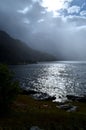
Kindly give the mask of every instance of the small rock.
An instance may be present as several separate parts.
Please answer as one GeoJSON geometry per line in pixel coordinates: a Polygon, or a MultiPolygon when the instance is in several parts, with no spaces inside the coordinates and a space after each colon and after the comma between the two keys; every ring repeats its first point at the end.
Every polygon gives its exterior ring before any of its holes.
{"type": "Polygon", "coordinates": [[[67,111],[68,112],[72,112],[76,111],[77,107],[78,106],[74,106],[70,104],[66,104],[57,106],[56,107],[67,111]]]}
{"type": "Polygon", "coordinates": [[[66,104],[57,106],[56,107],[61,109],[68,110],[72,108],[73,107],[69,104],[66,104]]]}
{"type": "Polygon", "coordinates": [[[51,96],[46,93],[39,92],[41,93],[37,93],[33,95],[34,98],[38,100],[42,100],[49,101],[55,100],[57,98],[55,96],[51,96]]]}
{"type": "Polygon", "coordinates": [[[27,95],[36,94],[38,92],[34,90],[24,90],[26,89],[22,90],[21,94],[27,95]]]}
{"type": "Polygon", "coordinates": [[[77,101],[82,102],[86,102],[86,95],[82,96],[69,95],[65,96],[69,99],[67,100],[77,101]]]}
{"type": "Polygon", "coordinates": [[[32,130],[44,130],[42,129],[41,129],[37,126],[33,126],[29,129],[32,130]]]}
{"type": "Polygon", "coordinates": [[[48,108],[48,105],[46,104],[43,105],[44,108],[48,108]]]}
{"type": "Polygon", "coordinates": [[[72,112],[76,111],[77,107],[78,106],[74,106],[68,110],[66,111],[68,112],[72,112]]]}

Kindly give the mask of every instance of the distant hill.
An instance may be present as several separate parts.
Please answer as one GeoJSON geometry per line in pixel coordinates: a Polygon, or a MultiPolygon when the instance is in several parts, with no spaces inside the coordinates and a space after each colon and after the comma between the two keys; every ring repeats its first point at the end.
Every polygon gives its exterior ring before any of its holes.
{"type": "Polygon", "coordinates": [[[1,63],[14,64],[33,63],[40,61],[53,61],[57,59],[53,56],[49,54],[41,52],[31,49],[28,45],[24,43],[19,40],[14,39],[5,32],[4,31],[0,31],[0,61],[1,63]]]}

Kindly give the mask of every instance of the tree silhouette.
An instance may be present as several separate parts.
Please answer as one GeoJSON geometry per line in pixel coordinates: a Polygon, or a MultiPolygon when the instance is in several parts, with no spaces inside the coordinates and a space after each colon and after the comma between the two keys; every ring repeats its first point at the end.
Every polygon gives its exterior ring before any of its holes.
{"type": "Polygon", "coordinates": [[[5,111],[9,110],[10,106],[11,105],[13,101],[16,97],[19,92],[19,87],[18,82],[13,80],[13,76],[11,72],[9,70],[7,66],[5,65],[0,64],[0,113],[7,112],[5,111]]]}

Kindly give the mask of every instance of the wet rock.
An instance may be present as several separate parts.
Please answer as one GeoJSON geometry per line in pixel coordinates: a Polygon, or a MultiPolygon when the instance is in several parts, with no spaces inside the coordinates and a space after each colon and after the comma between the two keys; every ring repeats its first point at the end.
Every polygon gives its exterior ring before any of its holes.
{"type": "Polygon", "coordinates": [[[66,96],[68,100],[77,101],[82,102],[86,102],[86,95],[82,96],[69,95],[66,96]]]}
{"type": "Polygon", "coordinates": [[[68,112],[72,112],[76,111],[77,107],[78,106],[74,106],[70,104],[66,104],[57,106],[56,107],[67,111],[68,112]]]}
{"type": "Polygon", "coordinates": [[[68,112],[73,112],[77,110],[77,106],[73,106],[68,110],[66,111],[68,112]]]}
{"type": "Polygon", "coordinates": [[[50,96],[45,99],[44,100],[48,101],[52,101],[56,99],[56,97],[54,96],[50,96]]]}
{"type": "Polygon", "coordinates": [[[56,98],[55,96],[51,96],[46,93],[45,93],[39,92],[41,93],[37,93],[32,96],[37,100],[41,100],[50,101],[57,99],[56,98]]]}
{"type": "Polygon", "coordinates": [[[38,92],[34,90],[24,90],[26,89],[22,90],[21,94],[27,95],[36,94],[38,92]]]}
{"type": "Polygon", "coordinates": [[[41,129],[37,126],[33,126],[29,129],[32,130],[44,130],[42,129],[41,129]]]}
{"type": "Polygon", "coordinates": [[[68,104],[66,104],[57,106],[56,107],[61,109],[68,110],[72,108],[72,105],[68,104]]]}
{"type": "Polygon", "coordinates": [[[27,90],[23,89],[21,92],[21,94],[26,95],[31,95],[34,99],[38,100],[42,100],[51,101],[56,99],[56,97],[55,96],[51,96],[46,93],[38,92],[34,90],[27,90]]]}

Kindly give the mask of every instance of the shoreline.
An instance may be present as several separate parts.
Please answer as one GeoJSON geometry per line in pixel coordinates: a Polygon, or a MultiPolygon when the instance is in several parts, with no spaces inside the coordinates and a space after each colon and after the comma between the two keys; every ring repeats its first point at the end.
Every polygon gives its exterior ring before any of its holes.
{"type": "Polygon", "coordinates": [[[48,100],[57,102],[57,103],[64,103],[68,101],[75,101],[82,102],[86,103],[86,95],[77,96],[75,95],[67,94],[66,97],[67,99],[63,101],[61,97],[58,98],[61,99],[61,102],[59,102],[60,101],[56,100],[56,96],[54,95],[52,96],[46,93],[41,92],[29,89],[28,90],[23,88],[22,89],[21,95],[22,94],[27,95],[31,95],[34,99],[39,100],[43,100],[47,101],[48,100]]]}

